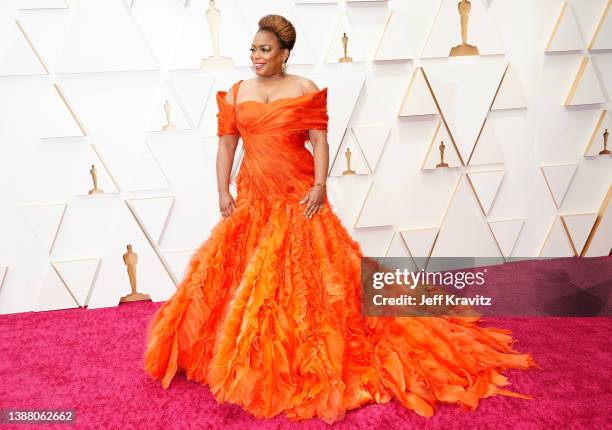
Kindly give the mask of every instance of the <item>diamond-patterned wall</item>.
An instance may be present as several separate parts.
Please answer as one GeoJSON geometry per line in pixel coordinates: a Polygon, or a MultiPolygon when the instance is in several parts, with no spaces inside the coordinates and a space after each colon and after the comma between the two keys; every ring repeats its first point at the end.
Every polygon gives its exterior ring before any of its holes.
{"type": "MultiPolygon", "coordinates": [[[[609,115],[612,86],[612,0],[472,0],[466,43],[478,49],[478,55],[449,56],[462,41],[457,0],[324,1],[320,0],[216,0],[221,21],[213,39],[207,18],[208,0],[4,0],[0,8],[0,313],[116,306],[133,291],[126,267],[129,243],[137,255],[136,290],[156,301],[167,299],[177,287],[191,255],[221,218],[217,205],[215,162],[217,141],[215,91],[228,89],[235,81],[255,76],[249,64],[249,49],[258,18],[267,13],[281,13],[294,23],[298,36],[287,71],[312,78],[320,88],[328,87],[330,161],[329,194],[336,213],[366,254],[421,257],[453,255],[519,257],[608,255],[612,247],[612,158],[604,149],[604,132],[612,127],[609,115]],[[211,68],[201,61],[215,53],[215,45],[226,66],[211,68]],[[344,62],[343,33],[348,36],[347,53],[353,62],[344,62]]],[[[239,146],[234,175],[243,155],[239,146]]]]}

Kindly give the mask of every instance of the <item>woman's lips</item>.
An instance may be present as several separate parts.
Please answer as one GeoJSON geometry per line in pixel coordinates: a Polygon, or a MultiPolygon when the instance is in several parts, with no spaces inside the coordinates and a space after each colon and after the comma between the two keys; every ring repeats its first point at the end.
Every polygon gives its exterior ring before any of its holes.
{"type": "Polygon", "coordinates": [[[260,69],[264,67],[265,65],[265,63],[255,63],[254,65],[256,69],[260,69]]]}

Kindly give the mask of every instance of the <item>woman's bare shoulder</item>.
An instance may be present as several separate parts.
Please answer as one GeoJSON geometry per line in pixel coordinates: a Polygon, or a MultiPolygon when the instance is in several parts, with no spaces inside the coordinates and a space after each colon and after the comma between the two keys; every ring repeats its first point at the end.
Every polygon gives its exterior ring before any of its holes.
{"type": "Polygon", "coordinates": [[[313,92],[319,91],[319,89],[315,82],[314,82],[310,79],[303,76],[297,75],[293,75],[296,82],[301,88],[304,94],[308,93],[313,92]]]}

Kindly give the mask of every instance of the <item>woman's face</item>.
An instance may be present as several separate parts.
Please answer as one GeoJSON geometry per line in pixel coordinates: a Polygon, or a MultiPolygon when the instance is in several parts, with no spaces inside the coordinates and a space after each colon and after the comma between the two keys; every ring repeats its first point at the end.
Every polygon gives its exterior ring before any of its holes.
{"type": "Polygon", "coordinates": [[[250,57],[257,75],[264,77],[275,75],[280,73],[284,60],[288,54],[287,49],[281,49],[278,39],[274,33],[264,30],[260,30],[255,35],[251,48],[251,53],[250,57]]]}

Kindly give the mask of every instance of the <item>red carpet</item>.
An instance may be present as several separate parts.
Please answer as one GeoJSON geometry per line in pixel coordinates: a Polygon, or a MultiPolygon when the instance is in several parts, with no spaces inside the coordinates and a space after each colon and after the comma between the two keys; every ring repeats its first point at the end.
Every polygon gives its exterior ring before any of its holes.
{"type": "MultiPolygon", "coordinates": [[[[237,406],[229,404],[218,405],[206,386],[186,381],[183,375],[177,376],[168,391],[164,391],[158,381],[151,379],[141,371],[145,326],[160,303],[142,302],[121,305],[116,308],[94,310],[80,309],[7,315],[0,316],[0,408],[75,408],[77,428],[198,428],[215,429],[330,428],[327,424],[315,419],[296,424],[281,416],[265,421],[257,420],[237,406]]],[[[348,412],[345,420],[333,426],[339,428],[396,429],[549,429],[608,428],[612,418],[609,406],[612,401],[612,352],[610,346],[612,319],[608,317],[488,318],[483,324],[511,329],[517,340],[516,350],[532,353],[542,368],[525,371],[507,371],[512,389],[532,396],[534,401],[498,396],[482,400],[476,411],[465,411],[455,406],[440,405],[434,417],[427,419],[413,413],[394,400],[384,405],[373,404],[348,412]]],[[[24,425],[18,428],[35,428],[24,425]]]]}

